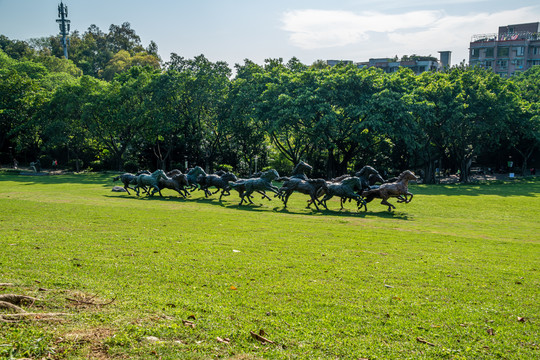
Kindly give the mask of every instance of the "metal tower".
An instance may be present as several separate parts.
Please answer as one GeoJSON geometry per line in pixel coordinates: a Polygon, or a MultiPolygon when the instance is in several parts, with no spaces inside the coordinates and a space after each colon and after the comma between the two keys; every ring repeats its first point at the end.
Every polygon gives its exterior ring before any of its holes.
{"type": "Polygon", "coordinates": [[[68,59],[67,49],[69,38],[68,38],[70,30],[70,20],[67,19],[68,14],[68,10],[67,5],[65,5],[61,2],[58,8],[58,17],[60,18],[55,21],[59,23],[60,33],[62,36],[62,42],[64,53],[64,58],[68,59]]]}

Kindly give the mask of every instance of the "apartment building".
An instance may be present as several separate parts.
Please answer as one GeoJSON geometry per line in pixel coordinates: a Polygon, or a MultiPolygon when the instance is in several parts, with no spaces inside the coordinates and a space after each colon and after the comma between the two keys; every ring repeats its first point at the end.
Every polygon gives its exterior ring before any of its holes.
{"type": "MultiPolygon", "coordinates": [[[[358,62],[353,64],[360,68],[369,67],[377,67],[388,73],[396,72],[401,67],[408,68],[412,70],[416,75],[426,71],[440,71],[445,67],[450,65],[451,53],[450,51],[439,51],[441,58],[440,62],[437,58],[430,56],[421,56],[415,55],[409,56],[405,56],[400,60],[396,58],[372,58],[365,62],[358,62]]],[[[339,64],[349,65],[354,63],[350,60],[327,60],[327,65],[332,66],[339,64]]]]}
{"type": "Polygon", "coordinates": [[[536,65],[540,65],[540,22],[530,23],[500,26],[497,34],[481,34],[473,35],[470,43],[469,54],[469,65],[490,68],[499,75],[506,77],[514,75],[517,72],[524,71],[536,65]]]}

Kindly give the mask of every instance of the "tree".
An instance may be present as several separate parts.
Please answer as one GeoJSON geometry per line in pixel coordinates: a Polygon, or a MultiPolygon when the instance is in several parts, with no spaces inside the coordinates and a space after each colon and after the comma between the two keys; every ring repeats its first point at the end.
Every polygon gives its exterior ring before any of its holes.
{"type": "Polygon", "coordinates": [[[231,71],[225,62],[212,63],[201,54],[193,59],[185,59],[175,54],[171,54],[171,61],[166,64],[168,71],[174,71],[178,72],[180,87],[176,104],[185,148],[185,154],[189,154],[191,160],[205,164],[208,168],[212,166],[213,159],[223,135],[218,111],[226,96],[231,71]]]}
{"type": "Polygon", "coordinates": [[[99,148],[98,150],[94,144],[92,137],[83,121],[83,112],[85,105],[92,97],[95,93],[100,91],[103,85],[101,81],[88,76],[83,76],[75,82],[62,84],[54,93],[51,98],[43,107],[40,113],[41,121],[43,125],[44,149],[48,151],[53,158],[57,158],[62,157],[68,165],[72,157],[75,159],[75,166],[76,172],[80,170],[80,159],[85,157],[88,162],[100,157],[99,148]]]}
{"type": "Polygon", "coordinates": [[[236,64],[236,77],[231,81],[226,100],[220,110],[223,117],[224,128],[224,146],[228,154],[225,159],[228,164],[238,166],[240,161],[249,164],[249,168],[253,169],[252,161],[257,156],[260,160],[261,168],[266,163],[268,142],[266,140],[266,134],[262,123],[257,116],[256,111],[256,105],[259,101],[261,95],[265,88],[265,84],[260,80],[263,78],[264,68],[246,59],[244,65],[236,64]]]}
{"type": "Polygon", "coordinates": [[[121,74],[109,85],[101,83],[96,83],[95,90],[90,96],[83,109],[83,120],[91,134],[99,143],[102,147],[108,151],[114,163],[114,167],[118,170],[122,170],[126,152],[131,151],[136,151],[146,128],[150,125],[144,116],[144,104],[146,97],[145,88],[149,81],[153,70],[134,67],[121,74]]]}
{"type": "Polygon", "coordinates": [[[508,86],[504,79],[490,71],[475,68],[459,67],[451,70],[447,73],[440,73],[428,84],[424,88],[423,95],[427,101],[431,103],[435,128],[440,134],[434,140],[438,142],[443,151],[460,171],[460,182],[468,182],[470,177],[470,169],[472,162],[477,155],[492,149],[497,148],[500,144],[501,137],[512,115],[519,106],[514,92],[508,86]]]}
{"type": "Polygon", "coordinates": [[[518,75],[511,79],[516,85],[521,96],[520,111],[516,111],[512,117],[510,125],[505,133],[512,148],[521,156],[522,162],[522,174],[526,174],[528,170],[528,162],[534,153],[540,146],[540,67],[536,66],[523,73],[518,75]]]}

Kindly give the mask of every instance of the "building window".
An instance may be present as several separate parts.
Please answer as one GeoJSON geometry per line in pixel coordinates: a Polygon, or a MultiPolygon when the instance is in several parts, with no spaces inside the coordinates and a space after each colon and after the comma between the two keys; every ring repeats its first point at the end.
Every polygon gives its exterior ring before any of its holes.
{"type": "Polygon", "coordinates": [[[509,47],[501,47],[497,49],[497,56],[500,57],[508,57],[509,55],[509,47]]]}
{"type": "Polygon", "coordinates": [[[494,48],[486,48],[485,57],[493,57],[494,55],[494,48]]]}
{"type": "Polygon", "coordinates": [[[485,63],[485,67],[488,68],[488,67],[491,68],[492,66],[492,61],[486,61],[485,63]]]}
{"type": "Polygon", "coordinates": [[[473,48],[470,50],[471,58],[478,58],[479,56],[479,49],[475,48],[473,48]]]}
{"type": "Polygon", "coordinates": [[[501,70],[507,69],[508,63],[506,60],[498,60],[497,63],[497,67],[501,70]]]}
{"type": "Polygon", "coordinates": [[[515,47],[514,49],[516,53],[516,56],[523,56],[524,54],[524,52],[525,48],[523,47],[515,47]]]}

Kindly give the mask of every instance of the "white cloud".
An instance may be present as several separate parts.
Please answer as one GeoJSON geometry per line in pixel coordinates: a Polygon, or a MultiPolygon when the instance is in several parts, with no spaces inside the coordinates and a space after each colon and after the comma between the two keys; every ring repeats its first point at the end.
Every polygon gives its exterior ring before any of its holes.
{"type": "Polygon", "coordinates": [[[540,16],[537,8],[534,14],[535,9],[531,7],[505,11],[495,13],[479,13],[461,16],[445,16],[440,19],[431,26],[418,31],[402,32],[390,32],[388,35],[390,40],[396,43],[407,43],[410,47],[436,43],[448,46],[454,46],[464,42],[469,43],[472,35],[486,33],[497,33],[499,26],[521,23],[536,22],[540,16]]]}
{"type": "Polygon", "coordinates": [[[540,11],[538,7],[525,7],[519,9],[503,11],[496,13],[476,13],[460,16],[449,16],[440,11],[416,11],[399,14],[386,14],[378,12],[369,12],[355,13],[347,11],[309,10],[297,10],[284,13],[282,20],[284,30],[290,33],[289,38],[293,45],[302,49],[309,50],[344,46],[368,41],[371,33],[381,33],[386,34],[391,42],[413,48],[436,44],[438,48],[455,46],[457,44],[469,43],[472,34],[497,32],[499,26],[510,24],[529,22],[536,22],[540,16],[540,11]]]}
{"type": "Polygon", "coordinates": [[[416,11],[399,14],[387,14],[380,12],[366,12],[356,13],[345,11],[299,10],[286,12],[283,16],[283,29],[289,33],[289,40],[294,47],[314,53],[323,58],[340,56],[345,59],[353,59],[357,61],[364,61],[371,57],[390,57],[398,54],[403,55],[417,54],[424,55],[436,55],[439,50],[451,50],[453,63],[457,63],[464,59],[468,61],[468,49],[472,35],[486,33],[496,33],[499,26],[540,21],[540,6],[530,6],[521,8],[496,12],[473,12],[459,16],[446,14],[442,11],[416,11]]]}
{"type": "Polygon", "coordinates": [[[358,14],[346,11],[304,10],[287,11],[283,17],[283,29],[291,33],[290,38],[292,44],[303,49],[314,49],[348,45],[367,40],[370,32],[387,32],[429,26],[435,23],[442,15],[439,11],[416,11],[395,15],[391,15],[374,12],[365,12],[358,14]]]}

